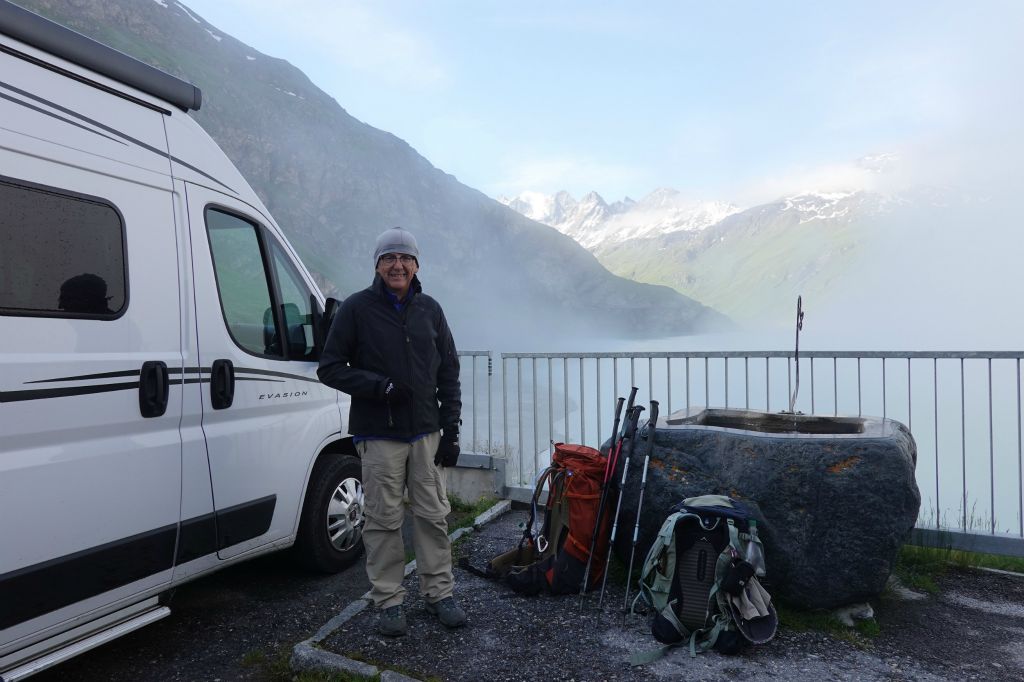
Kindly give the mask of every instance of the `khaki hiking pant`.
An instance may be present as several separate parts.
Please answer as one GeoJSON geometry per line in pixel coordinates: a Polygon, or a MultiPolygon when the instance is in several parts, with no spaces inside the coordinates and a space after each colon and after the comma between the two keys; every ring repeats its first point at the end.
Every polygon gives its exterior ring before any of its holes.
{"type": "Polygon", "coordinates": [[[403,603],[406,590],[403,586],[405,555],[402,533],[404,514],[403,496],[407,489],[413,518],[413,539],[421,595],[430,604],[453,595],[452,557],[446,517],[450,510],[446,492],[445,471],[433,462],[441,432],[434,432],[411,443],[388,440],[365,440],[356,445],[361,456],[366,518],[363,536],[367,559],[366,564],[367,575],[372,585],[371,597],[376,608],[386,608],[403,603]]]}

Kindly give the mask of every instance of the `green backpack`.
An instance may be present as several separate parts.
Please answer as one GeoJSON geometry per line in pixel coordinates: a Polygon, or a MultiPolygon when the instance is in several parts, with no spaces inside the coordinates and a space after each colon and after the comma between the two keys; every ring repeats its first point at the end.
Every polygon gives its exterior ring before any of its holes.
{"type": "Polygon", "coordinates": [[[770,597],[757,579],[758,567],[763,573],[764,561],[763,547],[756,534],[756,524],[741,503],[722,495],[705,495],[686,499],[672,508],[647,554],[640,577],[640,591],[632,606],[632,611],[645,610],[653,615],[651,626],[653,636],[665,645],[656,650],[636,653],[631,658],[631,665],[649,664],[675,646],[688,644],[691,656],[712,649],[724,654],[738,653],[749,645],[765,643],[775,635],[778,619],[770,597]]]}

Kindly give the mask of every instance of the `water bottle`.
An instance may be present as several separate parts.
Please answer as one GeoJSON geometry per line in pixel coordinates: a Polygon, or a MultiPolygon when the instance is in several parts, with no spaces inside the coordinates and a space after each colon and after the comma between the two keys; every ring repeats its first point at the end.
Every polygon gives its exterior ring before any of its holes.
{"type": "Polygon", "coordinates": [[[751,519],[749,522],[749,538],[745,552],[744,560],[750,564],[754,569],[756,576],[763,577],[766,573],[766,565],[762,546],[758,537],[756,520],[751,519]]]}

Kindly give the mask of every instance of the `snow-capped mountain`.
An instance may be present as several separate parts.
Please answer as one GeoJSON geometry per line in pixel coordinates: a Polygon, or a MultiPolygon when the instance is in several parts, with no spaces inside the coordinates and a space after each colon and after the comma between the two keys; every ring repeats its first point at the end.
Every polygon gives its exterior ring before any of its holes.
{"type": "MultiPolygon", "coordinates": [[[[820,298],[833,288],[836,276],[848,269],[853,259],[862,255],[865,232],[909,199],[861,190],[804,191],[745,209],[723,202],[687,200],[676,190],[661,188],[635,202],[629,199],[610,205],[594,192],[577,201],[564,191],[552,196],[529,191],[513,199],[498,199],[528,217],[553,226],[585,246],[613,273],[642,282],[666,285],[741,319],[752,319],[776,310],[788,311],[799,292],[820,298]]],[[[863,161],[872,168],[882,167],[891,160],[883,156],[863,161]]]]}
{"type": "Polygon", "coordinates": [[[784,198],[768,206],[774,206],[779,213],[792,212],[797,216],[799,224],[815,221],[841,221],[848,222],[883,212],[898,200],[893,197],[864,191],[838,191],[826,192],[804,193],[784,198]]]}
{"type": "Polygon", "coordinates": [[[609,205],[597,192],[590,192],[578,201],[565,191],[550,195],[534,192],[525,192],[514,198],[498,197],[499,201],[527,217],[554,227],[590,250],[596,251],[630,239],[651,238],[679,231],[697,231],[702,230],[741,210],[738,206],[722,202],[686,199],[676,190],[661,187],[637,202],[628,197],[609,205]]]}

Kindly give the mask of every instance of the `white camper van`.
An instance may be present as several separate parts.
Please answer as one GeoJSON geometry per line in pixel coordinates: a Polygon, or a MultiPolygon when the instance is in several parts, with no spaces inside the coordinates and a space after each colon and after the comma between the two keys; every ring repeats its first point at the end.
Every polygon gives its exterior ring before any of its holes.
{"type": "Polygon", "coordinates": [[[360,466],[341,419],[348,411],[347,398],[317,382],[316,370],[326,302],[273,219],[238,171],[186,111],[200,108],[199,89],[7,2],[0,0],[0,682],[17,680],[169,614],[163,596],[177,584],[238,561],[291,545],[313,567],[334,572],[352,563],[361,551],[362,505],[360,466]]]}

